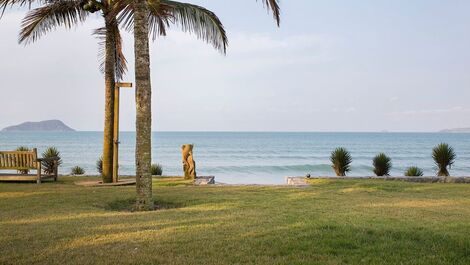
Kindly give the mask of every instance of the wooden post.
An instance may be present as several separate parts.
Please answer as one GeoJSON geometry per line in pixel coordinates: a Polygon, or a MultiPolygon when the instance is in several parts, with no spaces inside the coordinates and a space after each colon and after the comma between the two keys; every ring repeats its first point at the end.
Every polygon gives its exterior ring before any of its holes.
{"type": "Polygon", "coordinates": [[[40,184],[41,182],[41,170],[42,170],[41,166],[41,162],[40,161],[36,162],[38,163],[37,168],[37,184],[40,184]]]}
{"type": "Polygon", "coordinates": [[[41,169],[42,171],[41,165],[41,161],[38,161],[37,150],[37,148],[33,148],[32,150],[34,154],[33,156],[33,160],[36,164],[37,172],[37,184],[40,184],[41,182],[41,169]]]}
{"type": "Polygon", "coordinates": [[[114,117],[113,140],[113,144],[114,142],[113,151],[113,183],[117,183],[118,181],[118,174],[119,176],[118,170],[119,164],[118,166],[119,155],[118,157],[119,139],[119,115],[120,93],[120,87],[132,87],[132,83],[121,83],[117,82],[116,84],[115,82],[114,101],[114,117]]]}

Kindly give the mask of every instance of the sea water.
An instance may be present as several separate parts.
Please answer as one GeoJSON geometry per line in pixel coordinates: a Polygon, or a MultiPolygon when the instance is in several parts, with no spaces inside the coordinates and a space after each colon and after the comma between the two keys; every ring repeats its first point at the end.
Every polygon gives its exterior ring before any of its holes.
{"type": "MultiPolygon", "coordinates": [[[[393,167],[390,175],[402,175],[408,166],[418,166],[424,170],[425,175],[435,175],[436,170],[431,155],[433,147],[442,142],[450,144],[455,150],[457,158],[450,172],[454,175],[470,175],[470,134],[434,133],[358,133],[272,132],[154,132],[152,138],[152,162],[162,164],[164,175],[182,175],[182,166],[180,148],[182,144],[194,144],[194,155],[198,175],[214,175],[219,183],[245,183],[271,184],[285,183],[284,176],[305,176],[306,174],[328,176],[334,175],[329,158],[332,150],[338,147],[344,147],[350,150],[353,160],[350,176],[372,176],[372,158],[381,151],[392,158],[393,167]]],[[[103,132],[69,132],[65,133],[49,132],[0,132],[0,150],[13,150],[19,146],[36,147],[40,153],[50,146],[56,147],[61,153],[63,163],[59,170],[60,174],[68,174],[73,166],[82,166],[88,174],[97,175],[96,162],[102,151],[103,132]]],[[[121,132],[120,137],[119,170],[122,175],[132,175],[135,171],[135,132],[121,132]]]]}

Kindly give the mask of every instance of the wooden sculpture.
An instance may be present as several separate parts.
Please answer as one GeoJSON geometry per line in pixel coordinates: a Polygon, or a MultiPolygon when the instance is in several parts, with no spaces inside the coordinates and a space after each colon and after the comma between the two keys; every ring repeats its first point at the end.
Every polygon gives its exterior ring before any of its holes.
{"type": "Polygon", "coordinates": [[[195,162],[193,158],[193,145],[189,144],[186,144],[181,147],[182,153],[182,158],[184,175],[185,179],[195,179],[196,177],[196,166],[195,162]]]}

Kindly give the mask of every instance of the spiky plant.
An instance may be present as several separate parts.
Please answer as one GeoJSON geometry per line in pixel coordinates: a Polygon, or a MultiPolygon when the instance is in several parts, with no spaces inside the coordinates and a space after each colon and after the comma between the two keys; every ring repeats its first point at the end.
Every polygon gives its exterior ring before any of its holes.
{"type": "MultiPolygon", "coordinates": [[[[17,148],[16,147],[16,151],[31,151],[28,147],[24,146],[21,146],[17,148]]],[[[25,170],[18,170],[17,172],[20,174],[28,174],[29,172],[29,170],[27,169],[23,169],[25,170]]]]}
{"type": "Polygon", "coordinates": [[[332,167],[334,170],[337,176],[346,176],[346,173],[350,171],[350,165],[352,162],[352,158],[349,152],[344,148],[340,147],[341,148],[336,148],[332,153],[330,159],[332,163],[332,167]]]}
{"type": "Polygon", "coordinates": [[[151,167],[150,171],[151,171],[152,176],[161,176],[162,174],[162,166],[159,164],[152,164],[151,167]]]}
{"type": "Polygon", "coordinates": [[[432,156],[436,165],[438,169],[437,175],[440,176],[449,176],[449,173],[448,168],[450,169],[452,165],[453,165],[455,161],[456,155],[452,147],[449,145],[445,143],[441,143],[433,149],[433,153],[432,156]]]}
{"type": "Polygon", "coordinates": [[[80,166],[76,166],[72,168],[71,171],[71,175],[81,175],[85,174],[85,170],[81,167],[80,166]]]}
{"type": "Polygon", "coordinates": [[[418,167],[414,166],[407,168],[404,174],[406,176],[412,177],[416,177],[423,176],[424,175],[423,170],[418,167]]]}
{"type": "Polygon", "coordinates": [[[16,151],[31,151],[31,149],[25,146],[21,146],[17,148],[16,151]]]}
{"type": "Polygon", "coordinates": [[[54,172],[54,163],[57,163],[57,166],[60,166],[62,163],[62,161],[60,153],[55,147],[49,147],[42,153],[42,157],[45,158],[53,159],[56,161],[50,160],[44,160],[41,162],[43,170],[46,174],[53,174],[54,172]]]}
{"type": "Polygon", "coordinates": [[[102,175],[103,173],[103,157],[100,157],[96,162],[96,168],[99,174],[102,175]]]}
{"type": "Polygon", "coordinates": [[[373,160],[374,172],[377,176],[389,176],[390,171],[392,167],[392,165],[391,158],[386,155],[387,154],[381,153],[377,155],[376,155],[373,160]]]}

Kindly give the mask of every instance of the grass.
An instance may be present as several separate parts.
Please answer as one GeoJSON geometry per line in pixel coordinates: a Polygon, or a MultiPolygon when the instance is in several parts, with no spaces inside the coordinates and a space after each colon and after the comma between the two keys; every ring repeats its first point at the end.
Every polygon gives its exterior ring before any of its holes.
{"type": "Polygon", "coordinates": [[[63,177],[58,183],[30,184],[0,183],[0,264],[248,264],[470,264],[470,190],[467,184],[428,184],[374,180],[311,180],[311,186],[305,188],[275,187],[193,187],[186,181],[174,178],[156,178],[154,182],[155,200],[162,205],[162,209],[154,212],[134,213],[127,211],[135,192],[135,187],[82,187],[73,185],[73,181],[83,177],[63,177]]]}

